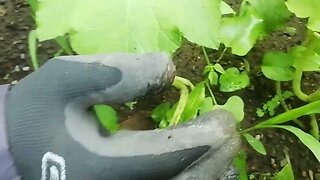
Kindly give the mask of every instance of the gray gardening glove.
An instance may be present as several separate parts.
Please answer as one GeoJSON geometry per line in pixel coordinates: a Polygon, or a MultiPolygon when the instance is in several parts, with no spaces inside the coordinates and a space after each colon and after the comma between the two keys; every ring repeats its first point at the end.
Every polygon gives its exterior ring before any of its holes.
{"type": "Polygon", "coordinates": [[[169,56],[162,53],[151,53],[147,54],[120,54],[88,56],[74,56],[53,58],[37,71],[23,79],[8,92],[4,107],[7,115],[5,119],[9,149],[13,157],[15,166],[23,179],[28,180],[46,179],[77,180],[98,180],[102,179],[115,180],[196,179],[202,180],[219,178],[228,167],[239,149],[239,137],[235,129],[235,121],[233,116],[225,111],[219,110],[208,113],[188,123],[172,128],[160,130],[137,131],[121,130],[112,136],[99,133],[100,124],[88,109],[95,104],[102,103],[111,104],[128,102],[151,93],[157,93],[166,85],[170,84],[174,75],[174,66],[169,56]]]}

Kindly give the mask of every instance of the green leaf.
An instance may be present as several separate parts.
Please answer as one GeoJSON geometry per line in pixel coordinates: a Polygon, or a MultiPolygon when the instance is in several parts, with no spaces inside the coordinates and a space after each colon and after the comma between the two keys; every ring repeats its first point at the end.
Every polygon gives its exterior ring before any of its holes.
{"type": "Polygon", "coordinates": [[[169,123],[173,116],[177,108],[178,103],[176,103],[169,109],[171,110],[167,111],[166,116],[166,121],[169,123]]]}
{"type": "Polygon", "coordinates": [[[182,122],[184,121],[193,119],[197,115],[198,111],[201,107],[205,98],[205,83],[203,82],[199,83],[195,86],[195,87],[190,93],[188,97],[187,103],[184,110],[181,116],[181,120],[182,122]]]}
{"type": "Polygon", "coordinates": [[[221,5],[220,10],[221,10],[221,14],[225,15],[228,14],[235,14],[236,13],[228,4],[223,1],[221,1],[221,5]]]}
{"type": "Polygon", "coordinates": [[[263,117],[265,115],[265,111],[260,108],[257,108],[256,111],[257,116],[259,117],[263,117]]]}
{"type": "Polygon", "coordinates": [[[280,52],[269,52],[264,55],[262,64],[261,69],[263,73],[267,78],[277,81],[288,81],[293,79],[295,68],[294,70],[293,65],[294,61],[292,56],[286,53],[280,52]]]}
{"type": "Polygon", "coordinates": [[[159,104],[152,112],[151,117],[155,122],[159,122],[166,119],[166,115],[167,113],[170,109],[170,103],[168,102],[164,102],[166,103],[159,104]]]}
{"type": "Polygon", "coordinates": [[[282,93],[282,97],[285,99],[292,97],[294,94],[292,91],[285,91],[282,93]]]}
{"type": "Polygon", "coordinates": [[[245,137],[247,141],[253,149],[257,151],[259,153],[263,155],[266,155],[266,150],[264,146],[261,141],[255,138],[251,135],[247,133],[246,132],[243,136],[245,137]]]}
{"type": "Polygon", "coordinates": [[[97,105],[93,106],[93,109],[96,114],[96,115],[98,119],[102,125],[107,130],[111,133],[115,133],[119,128],[117,114],[115,110],[114,111],[112,107],[106,105],[100,104],[101,105],[97,105]]]}
{"type": "Polygon", "coordinates": [[[314,52],[308,56],[307,57],[305,52],[308,50],[305,47],[299,46],[298,47],[292,48],[291,53],[294,57],[294,62],[293,66],[297,69],[298,69],[302,71],[319,71],[320,69],[320,55],[314,52]]]}
{"type": "Polygon", "coordinates": [[[303,144],[307,146],[309,149],[315,156],[320,163],[320,142],[314,138],[314,137],[307,133],[306,133],[299,129],[295,127],[286,125],[272,125],[269,127],[280,128],[285,129],[291,132],[297,136],[303,144]]]}
{"type": "Polygon", "coordinates": [[[310,103],[291,110],[280,114],[262,122],[254,126],[254,128],[260,128],[265,127],[265,125],[269,126],[270,125],[281,124],[298,118],[302,116],[307,115],[313,114],[320,113],[320,101],[316,101],[310,103]]]}
{"type": "Polygon", "coordinates": [[[223,67],[218,63],[217,63],[215,64],[214,65],[214,69],[218,72],[222,74],[226,72],[225,71],[223,67]]]}
{"type": "Polygon", "coordinates": [[[213,110],[214,107],[212,98],[210,97],[206,97],[203,102],[202,106],[201,106],[199,111],[199,115],[201,115],[213,110]]]}
{"type": "Polygon", "coordinates": [[[211,64],[210,64],[206,66],[205,67],[203,71],[203,73],[204,75],[210,73],[208,72],[214,71],[214,66],[211,64]]]}
{"type": "Polygon", "coordinates": [[[287,0],[286,3],[286,4],[288,8],[291,12],[295,13],[296,16],[302,18],[309,18],[307,27],[312,30],[315,31],[320,31],[320,16],[318,10],[319,12],[320,6],[320,1],[318,0],[287,0]]]}
{"type": "Polygon", "coordinates": [[[236,96],[231,96],[223,106],[219,105],[215,106],[215,108],[219,108],[224,109],[232,113],[235,117],[238,122],[241,122],[243,120],[244,116],[244,103],[242,99],[240,97],[236,96]]]}
{"type": "Polygon", "coordinates": [[[98,0],[93,0],[89,2],[80,0],[39,0],[39,7],[36,13],[37,32],[38,36],[41,41],[51,39],[68,34],[70,38],[72,49],[79,54],[88,54],[114,52],[139,52],[162,51],[173,52],[180,46],[182,39],[182,34],[190,41],[200,45],[216,49],[219,45],[218,37],[219,33],[219,26],[221,15],[220,10],[221,0],[177,0],[173,1],[169,0],[139,0],[138,2],[129,0],[118,0],[114,1],[98,0]],[[63,15],[62,19],[59,15],[63,15]]]}
{"type": "Polygon", "coordinates": [[[232,48],[232,53],[238,55],[243,56],[247,54],[253,46],[260,35],[263,31],[263,21],[255,12],[251,7],[247,7],[241,15],[233,17],[226,17],[222,18],[222,22],[220,31],[220,35],[221,41],[227,46],[232,48]]]}
{"type": "Polygon", "coordinates": [[[211,70],[208,74],[207,78],[208,78],[210,86],[211,85],[217,85],[218,83],[218,74],[216,72],[212,71],[211,70]]]}
{"type": "Polygon", "coordinates": [[[291,164],[289,163],[285,165],[281,170],[281,171],[276,174],[275,179],[276,180],[294,180],[294,176],[291,164]]]}
{"type": "Polygon", "coordinates": [[[285,4],[285,0],[247,0],[252,6],[257,13],[263,20],[264,28],[266,32],[270,32],[279,28],[285,24],[289,19],[291,14],[289,10],[287,8],[285,4]]]}
{"type": "Polygon", "coordinates": [[[162,128],[167,128],[169,126],[169,122],[165,120],[161,120],[159,124],[159,128],[164,129],[162,128]]]}
{"type": "Polygon", "coordinates": [[[221,75],[219,79],[220,87],[220,91],[225,92],[230,92],[238,90],[244,88],[250,84],[250,80],[246,72],[245,71],[241,72],[236,68],[234,67],[227,69],[224,74],[221,75]]]}

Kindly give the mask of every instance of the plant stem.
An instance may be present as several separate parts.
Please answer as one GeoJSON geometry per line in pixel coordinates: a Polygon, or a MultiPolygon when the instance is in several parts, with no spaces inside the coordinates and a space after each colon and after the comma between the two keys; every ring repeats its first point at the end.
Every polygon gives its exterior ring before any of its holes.
{"type": "Polygon", "coordinates": [[[210,60],[208,56],[204,46],[202,46],[202,50],[206,61],[208,66],[209,65],[211,64],[210,61],[210,60]]]}
{"type": "Polygon", "coordinates": [[[179,76],[175,76],[175,80],[179,81],[186,85],[190,87],[191,91],[192,90],[194,89],[194,85],[193,84],[190,80],[179,76]]]}
{"type": "Polygon", "coordinates": [[[304,101],[308,101],[309,96],[302,92],[301,89],[301,80],[303,73],[302,71],[297,69],[294,74],[293,80],[292,81],[292,85],[293,91],[298,98],[304,101]]]}
{"type": "MultiPolygon", "coordinates": [[[[297,67],[296,71],[295,71],[293,80],[292,82],[293,90],[297,97],[304,101],[309,102],[313,102],[319,100],[320,100],[320,91],[318,90],[310,95],[308,95],[302,92],[301,87],[301,81],[303,73],[303,70],[302,70],[297,67]]],[[[309,30],[305,41],[303,44],[305,45],[306,49],[303,54],[305,58],[313,55],[314,53],[315,47],[316,49],[319,44],[320,40],[318,36],[315,35],[315,33],[309,30]]]]}
{"type": "Polygon", "coordinates": [[[301,81],[303,72],[302,71],[297,69],[294,74],[294,77],[292,83],[293,91],[298,98],[306,102],[312,102],[320,100],[320,91],[319,89],[313,93],[309,95],[305,94],[301,89],[301,81]]]}
{"type": "Polygon", "coordinates": [[[172,85],[176,88],[180,90],[180,96],[179,100],[177,104],[177,107],[171,120],[169,126],[177,125],[178,124],[182,113],[186,105],[188,97],[188,92],[189,92],[187,87],[183,82],[178,79],[180,78],[175,77],[174,81],[172,85]]]}
{"type": "Polygon", "coordinates": [[[318,113],[320,113],[320,101],[316,101],[308,104],[288,111],[280,114],[267,120],[260,123],[250,128],[246,129],[241,132],[242,133],[250,131],[261,128],[265,128],[267,124],[268,125],[272,125],[281,124],[289,121],[295,119],[304,115],[308,115],[318,113]]]}
{"type": "Polygon", "coordinates": [[[311,118],[310,125],[311,127],[310,134],[318,140],[320,140],[319,127],[318,122],[317,124],[317,120],[315,114],[311,114],[313,115],[310,115],[310,120],[311,118]]]}
{"type": "Polygon", "coordinates": [[[281,87],[281,83],[280,81],[276,81],[275,86],[276,84],[276,94],[278,95],[280,102],[282,106],[285,111],[289,111],[289,109],[286,103],[285,104],[285,100],[283,99],[281,87]]]}
{"type": "Polygon", "coordinates": [[[39,67],[39,65],[37,57],[37,47],[38,43],[36,31],[34,30],[33,30],[29,32],[28,39],[28,45],[29,53],[31,60],[32,65],[34,70],[37,70],[39,67]]]}
{"type": "Polygon", "coordinates": [[[218,62],[222,59],[226,52],[228,48],[226,46],[224,49],[217,60],[216,59],[216,63],[220,63],[218,62]]]}
{"type": "Polygon", "coordinates": [[[66,37],[64,36],[60,36],[56,38],[55,39],[55,40],[64,51],[65,52],[69,55],[73,55],[72,49],[71,46],[70,46],[68,41],[66,37]]]}
{"type": "Polygon", "coordinates": [[[217,105],[217,103],[214,95],[212,91],[208,82],[205,83],[208,90],[213,101],[214,105],[217,105]]]}
{"type": "Polygon", "coordinates": [[[313,102],[312,101],[320,100],[320,89],[317,90],[309,95],[309,101],[313,102]]]}
{"type": "MultiPolygon", "coordinates": [[[[280,102],[282,106],[285,111],[289,111],[290,109],[287,105],[282,95],[281,84],[281,82],[280,81],[276,81],[276,94],[278,95],[280,102]]],[[[300,128],[305,129],[306,129],[303,123],[302,123],[297,119],[293,119],[293,122],[297,124],[300,128]]]]}

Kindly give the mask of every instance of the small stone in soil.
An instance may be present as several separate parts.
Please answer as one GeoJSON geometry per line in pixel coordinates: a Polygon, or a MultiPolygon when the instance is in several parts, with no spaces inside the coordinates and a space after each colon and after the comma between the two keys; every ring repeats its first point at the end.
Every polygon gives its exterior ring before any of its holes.
{"type": "Polygon", "coordinates": [[[14,85],[18,83],[18,82],[19,81],[15,80],[10,83],[13,85],[14,85]]]}
{"type": "Polygon", "coordinates": [[[271,165],[275,164],[275,159],[273,158],[269,159],[271,160],[271,165]]]}
{"type": "MultiPolygon", "coordinates": [[[[23,54],[20,54],[20,59],[25,59],[25,54],[21,53],[23,54]]],[[[23,67],[22,70],[24,71],[26,70],[23,70],[23,67]]],[[[27,69],[26,71],[28,71],[27,69]]]]}
{"type": "Polygon", "coordinates": [[[3,78],[3,80],[8,80],[10,76],[10,74],[6,74],[3,78]]]}
{"type": "Polygon", "coordinates": [[[17,64],[12,72],[20,72],[21,71],[19,66],[17,64]]]}
{"type": "Polygon", "coordinates": [[[309,175],[309,177],[312,178],[314,177],[314,175],[313,171],[309,170],[308,169],[309,175]]]}
{"type": "Polygon", "coordinates": [[[30,67],[28,66],[26,66],[21,69],[24,71],[29,71],[30,69],[30,67]]]}
{"type": "Polygon", "coordinates": [[[302,171],[301,175],[304,177],[308,176],[307,175],[306,171],[302,171]]]}
{"type": "MultiPolygon", "coordinates": [[[[6,15],[7,12],[6,11],[3,6],[0,6],[0,16],[2,16],[6,15]]],[[[3,0],[0,0],[0,2],[1,4],[3,0]]]]}
{"type": "Polygon", "coordinates": [[[260,140],[261,138],[261,137],[258,133],[255,137],[255,139],[260,140]]]}

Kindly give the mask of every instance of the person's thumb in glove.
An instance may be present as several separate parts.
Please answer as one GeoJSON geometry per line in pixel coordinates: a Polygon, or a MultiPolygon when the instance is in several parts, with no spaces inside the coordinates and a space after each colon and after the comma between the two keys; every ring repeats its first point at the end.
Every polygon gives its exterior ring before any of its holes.
{"type": "MultiPolygon", "coordinates": [[[[208,165],[217,165],[215,175],[221,173],[223,166],[230,162],[238,148],[239,141],[235,131],[235,123],[232,116],[226,112],[220,111],[209,113],[187,124],[163,130],[139,131],[122,130],[113,135],[104,136],[98,132],[100,125],[88,108],[95,104],[102,103],[110,104],[127,102],[150,93],[155,93],[171,82],[174,75],[174,67],[168,55],[161,53],[150,53],[148,54],[120,54],[93,56],[83,56],[61,57],[51,60],[38,70],[22,80],[8,92],[7,101],[7,127],[9,146],[18,170],[24,179],[47,179],[54,176],[64,179],[151,179],[167,179],[175,176],[184,179],[191,176],[200,177],[195,173],[189,174],[195,169],[208,169],[208,165]],[[201,159],[204,163],[196,166],[194,162],[201,159]],[[213,155],[217,153],[221,155],[213,155]]],[[[205,172],[207,177],[213,177],[212,172],[205,172]]]]}

